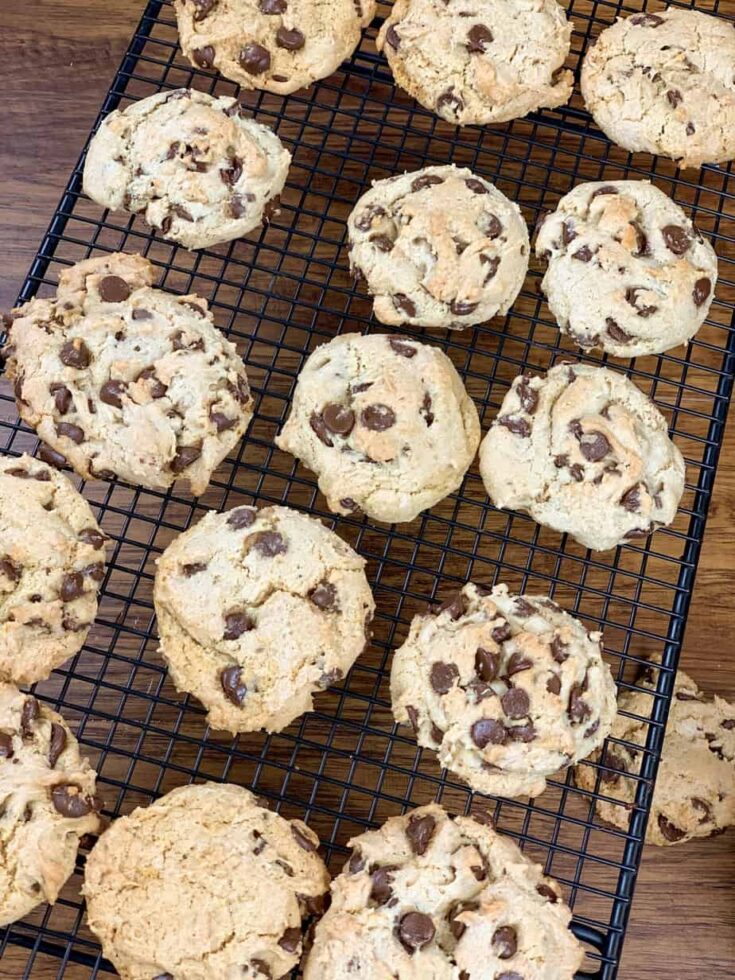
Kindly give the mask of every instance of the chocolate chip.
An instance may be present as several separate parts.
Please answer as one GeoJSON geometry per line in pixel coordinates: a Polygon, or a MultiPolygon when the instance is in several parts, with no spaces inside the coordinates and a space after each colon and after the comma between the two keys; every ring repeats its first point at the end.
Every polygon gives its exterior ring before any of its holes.
{"type": "Polygon", "coordinates": [[[430,680],[431,686],[436,693],[443,695],[449,692],[454,683],[455,679],[459,677],[459,670],[455,664],[440,661],[433,664],[430,671],[430,680]]]}
{"type": "Polygon", "coordinates": [[[254,508],[246,507],[240,507],[231,511],[226,522],[229,527],[239,530],[250,526],[254,523],[257,517],[257,512],[254,508]]]}
{"type": "Polygon", "coordinates": [[[241,668],[237,666],[232,666],[222,670],[220,677],[220,682],[225,695],[229,701],[238,707],[242,705],[247,694],[247,687],[241,677],[242,673],[241,668]]]}
{"type": "Polygon", "coordinates": [[[122,408],[122,396],[125,392],[127,388],[127,382],[116,380],[111,380],[103,384],[100,390],[99,397],[102,402],[117,408],[122,408]]]}
{"type": "Polygon", "coordinates": [[[326,427],[330,432],[344,436],[349,435],[353,428],[355,423],[355,415],[353,411],[345,406],[335,403],[328,403],[323,410],[321,416],[326,427]]]}
{"type": "Polygon", "coordinates": [[[483,53],[488,45],[494,41],[492,32],[485,26],[481,24],[476,24],[468,31],[466,46],[469,53],[483,53]]]}
{"type": "Polygon", "coordinates": [[[67,736],[64,727],[56,722],[52,722],[51,727],[51,733],[49,749],[49,764],[51,768],[54,768],[67,743],[67,736]]]}
{"type": "Polygon", "coordinates": [[[254,42],[250,42],[241,49],[238,60],[241,67],[248,73],[252,75],[258,75],[265,72],[269,69],[271,62],[270,52],[264,47],[254,42]]]}
{"type": "Polygon", "coordinates": [[[417,709],[413,705],[408,705],[406,708],[410,723],[415,733],[418,731],[419,723],[419,717],[417,709]]]}
{"type": "Polygon", "coordinates": [[[548,900],[552,904],[556,904],[560,898],[555,891],[548,885],[541,883],[536,888],[537,893],[548,900]]]}
{"type": "Polygon", "coordinates": [[[419,411],[427,426],[430,427],[433,423],[435,419],[435,414],[431,411],[432,405],[432,399],[428,392],[425,392],[422,405],[419,411]]]}
{"type": "Polygon", "coordinates": [[[477,309],[479,303],[474,303],[453,299],[450,303],[450,310],[454,315],[459,316],[469,315],[477,309]]]}
{"type": "Polygon", "coordinates": [[[348,863],[348,872],[353,875],[365,869],[366,863],[359,849],[355,849],[352,853],[348,863]]]}
{"type": "Polygon", "coordinates": [[[267,15],[276,15],[284,13],[287,8],[287,4],[286,0],[260,0],[258,5],[261,12],[267,15]]]}
{"type": "Polygon", "coordinates": [[[495,980],[524,980],[523,976],[515,971],[507,971],[496,975],[495,980]]]}
{"type": "Polygon", "coordinates": [[[640,509],[641,500],[640,493],[640,485],[636,484],[624,493],[620,499],[620,503],[623,508],[631,513],[638,512],[640,509]]]}
{"type": "Polygon", "coordinates": [[[627,773],[627,768],[625,760],[622,756],[615,752],[612,748],[608,747],[605,750],[601,758],[602,765],[606,767],[608,771],[604,770],[600,770],[600,777],[602,782],[607,783],[618,783],[621,773],[627,773]]]}
{"type": "Polygon", "coordinates": [[[182,567],[182,571],[185,577],[189,578],[204,571],[209,565],[205,562],[186,563],[182,567]]]}
{"type": "Polygon", "coordinates": [[[453,597],[442,603],[437,610],[438,614],[447,612],[452,620],[457,620],[466,613],[466,602],[465,597],[461,591],[453,597]]]}
{"type": "Polygon", "coordinates": [[[578,237],[571,219],[567,219],[562,226],[562,242],[565,246],[569,244],[578,237]]]}
{"type": "Polygon", "coordinates": [[[489,194],[489,187],[482,181],[474,177],[464,179],[466,185],[474,194],[489,194]]]}
{"type": "Polygon", "coordinates": [[[98,288],[99,296],[104,302],[115,303],[119,303],[124,301],[130,297],[131,290],[128,284],[125,280],[118,276],[111,275],[103,278],[99,283],[98,288]]]}
{"type": "Polygon", "coordinates": [[[38,701],[32,697],[28,697],[24,702],[21,714],[21,733],[24,738],[28,738],[32,736],[33,732],[33,726],[40,716],[40,707],[38,701]]]}
{"type": "Polygon", "coordinates": [[[523,375],[521,379],[517,384],[516,389],[522,408],[529,414],[534,414],[538,406],[538,394],[530,385],[531,377],[528,375],[523,375]]]}
{"type": "Polygon", "coordinates": [[[56,383],[49,386],[50,393],[54,395],[54,402],[56,411],[61,415],[65,415],[69,410],[72,404],[72,393],[65,385],[56,383]]]}
{"type": "Polygon", "coordinates": [[[558,674],[554,674],[547,680],[546,687],[547,692],[557,695],[559,695],[561,690],[561,680],[558,674]]]}
{"type": "Polygon", "coordinates": [[[8,759],[12,758],[14,754],[11,736],[4,733],[0,733],[0,759],[4,758],[8,759]]]}
{"type": "Polygon", "coordinates": [[[80,788],[74,784],[60,784],[53,787],[51,793],[52,803],[55,809],[61,816],[74,819],[84,817],[93,811],[94,805],[92,800],[84,796],[80,788]]]}
{"type": "Polygon", "coordinates": [[[326,582],[320,582],[308,595],[310,600],[319,608],[326,611],[337,609],[337,592],[336,588],[332,583],[326,582]]]}
{"type": "Polygon", "coordinates": [[[611,185],[605,185],[595,190],[591,196],[590,201],[593,200],[599,196],[612,195],[617,195],[619,192],[617,188],[611,185]]]}
{"type": "Polygon", "coordinates": [[[370,899],[380,905],[384,905],[393,897],[393,892],[390,886],[393,880],[393,872],[397,869],[392,866],[386,866],[377,869],[371,873],[371,884],[370,899]]]}
{"type": "MultiPolygon", "coordinates": [[[[637,315],[643,318],[647,318],[654,314],[658,311],[658,307],[653,305],[638,305],[639,294],[643,292],[643,288],[633,287],[627,289],[625,298],[628,303],[635,308],[637,315]]],[[[618,326],[612,318],[607,318],[606,322],[608,326],[608,333],[616,339],[617,332],[626,339],[622,342],[627,342],[633,339],[618,326]],[[616,328],[616,333],[613,333],[612,326],[616,328]]]]}
{"type": "Polygon", "coordinates": [[[658,817],[658,827],[663,837],[668,841],[672,843],[678,842],[686,836],[686,832],[682,830],[670,821],[661,813],[658,817]]]}
{"type": "Polygon", "coordinates": [[[591,715],[591,711],[588,705],[583,699],[582,695],[586,689],[586,682],[582,684],[574,684],[570,691],[568,710],[568,715],[573,723],[578,724],[582,722],[591,715]]]}
{"type": "Polygon", "coordinates": [[[206,45],[192,50],[192,56],[197,66],[204,69],[210,69],[214,67],[215,51],[214,47],[210,45],[206,45]]]}
{"type": "Polygon", "coordinates": [[[65,456],[53,449],[45,443],[41,443],[38,452],[38,458],[49,465],[58,468],[63,468],[68,466],[68,462],[65,456]]]}
{"type": "Polygon", "coordinates": [[[9,557],[5,557],[0,562],[0,573],[4,574],[6,578],[15,583],[19,582],[22,576],[22,567],[12,561],[9,557]]]}
{"type": "Polygon", "coordinates": [[[640,14],[630,17],[630,23],[637,26],[652,27],[657,27],[664,23],[664,19],[654,14],[640,14]]]}
{"type": "Polygon", "coordinates": [[[297,927],[291,927],[286,929],[282,936],[278,941],[278,945],[287,952],[292,954],[296,952],[301,942],[301,930],[297,927]]]}
{"type": "Polygon", "coordinates": [[[216,7],[218,0],[193,0],[196,9],[194,10],[193,19],[196,22],[200,22],[205,19],[212,10],[216,7]]]}
{"type": "Polygon", "coordinates": [[[230,166],[226,169],[220,169],[220,177],[225,184],[230,187],[234,187],[240,179],[243,173],[242,162],[236,157],[232,157],[230,161],[230,166]]]}
{"type": "Polygon", "coordinates": [[[301,31],[295,28],[289,29],[282,25],[278,29],[276,33],[276,42],[277,46],[290,51],[300,50],[305,45],[305,36],[301,31]]]}
{"type": "Polygon", "coordinates": [[[406,830],[406,834],[413,854],[422,855],[425,853],[434,834],[436,822],[433,816],[429,815],[421,816],[414,815],[410,817],[406,830]]]}
{"type": "Polygon", "coordinates": [[[711,291],[712,286],[711,281],[707,278],[701,278],[696,281],[692,294],[694,304],[698,307],[702,306],[709,296],[711,291]]]}
{"type": "Polygon", "coordinates": [[[525,716],[529,713],[530,704],[528,694],[523,690],[519,688],[511,688],[501,697],[501,702],[504,712],[511,718],[520,718],[525,716]]]}
{"type": "Polygon", "coordinates": [[[474,722],[470,729],[471,739],[481,750],[489,744],[503,745],[507,740],[507,734],[505,726],[499,720],[488,718],[483,718],[474,722]]]}
{"type": "Polygon", "coordinates": [[[424,174],[412,180],[411,189],[414,193],[433,185],[437,185],[444,182],[444,178],[437,175],[429,174],[424,174]]]}
{"type": "Polygon", "coordinates": [[[498,958],[502,960],[508,959],[515,955],[517,951],[517,937],[516,930],[510,926],[504,926],[499,928],[494,932],[491,942],[493,951],[498,958]]]}
{"type": "Polygon", "coordinates": [[[229,641],[236,640],[245,633],[251,631],[255,628],[255,624],[252,618],[245,612],[241,610],[232,610],[224,615],[225,629],[223,635],[223,639],[229,641]]]}
{"type": "Polygon", "coordinates": [[[627,344],[634,338],[625,331],[624,331],[614,319],[610,317],[606,317],[606,329],[609,336],[618,343],[623,344],[627,344]]]}
{"type": "Polygon", "coordinates": [[[682,94],[679,90],[671,89],[666,92],[667,99],[672,107],[675,108],[682,102],[683,98],[682,94]]]}
{"type": "Polygon", "coordinates": [[[435,935],[435,928],[431,916],[418,912],[411,912],[404,915],[401,919],[398,926],[398,936],[401,943],[408,953],[412,954],[417,950],[422,948],[432,941],[435,935]]]}
{"type": "Polygon", "coordinates": [[[497,419],[498,424],[506,428],[511,432],[523,438],[530,438],[531,431],[531,427],[528,421],[522,418],[515,418],[511,416],[503,416],[497,419]]]}
{"type": "Polygon", "coordinates": [[[608,440],[604,434],[598,431],[593,431],[584,434],[581,438],[580,443],[580,450],[585,459],[591,462],[596,462],[608,455],[611,450],[611,446],[608,440]]]}
{"type": "MultiPolygon", "coordinates": [[[[388,342],[395,353],[409,359],[414,357],[417,352],[417,348],[413,346],[400,337],[396,336],[388,337],[388,342]]],[[[353,387],[353,392],[357,391],[357,387],[353,387]]]]}
{"type": "Polygon", "coordinates": [[[78,572],[72,572],[64,575],[61,582],[60,591],[61,599],[65,602],[69,602],[81,597],[84,593],[84,582],[82,574],[78,572]]]}
{"type": "Polygon", "coordinates": [[[58,436],[68,438],[76,444],[80,444],[84,441],[85,435],[84,430],[80,427],[71,423],[61,422],[56,424],[56,431],[58,436]]]}
{"type": "Polygon", "coordinates": [[[503,643],[512,637],[512,631],[509,623],[506,621],[493,629],[491,635],[493,640],[497,643],[503,643]]]}
{"type": "Polygon", "coordinates": [[[271,531],[263,531],[255,534],[251,538],[247,539],[260,555],[264,557],[271,558],[281,554],[285,554],[288,550],[288,545],[286,541],[279,532],[271,531]]]}
{"type": "Polygon", "coordinates": [[[136,381],[150,381],[149,390],[150,396],[155,400],[159,399],[165,395],[167,391],[167,386],[157,378],[154,367],[148,367],[139,373],[136,381]]]}
{"type": "Polygon", "coordinates": [[[585,245],[572,254],[572,258],[585,263],[589,263],[593,256],[591,249],[585,245]]]}
{"type": "Polygon", "coordinates": [[[212,421],[218,433],[225,431],[233,427],[237,424],[237,419],[228,417],[223,413],[214,410],[210,410],[209,417],[210,421],[212,421]]]}
{"type": "Polygon", "coordinates": [[[316,852],[318,845],[311,837],[304,832],[298,824],[291,823],[290,827],[292,835],[299,846],[306,852],[316,852]]]}
{"type": "Polygon", "coordinates": [[[735,729],[735,719],[725,719],[720,725],[727,730],[731,730],[735,729]]]}
{"type": "Polygon", "coordinates": [[[691,797],[691,803],[693,808],[702,814],[699,820],[700,824],[710,821],[712,818],[712,811],[710,805],[705,801],[699,798],[691,797]]]}
{"type": "Polygon", "coordinates": [[[91,355],[89,350],[83,340],[76,338],[64,343],[60,351],[59,357],[63,364],[72,368],[81,369],[88,367],[91,361],[91,355]]]}
{"type": "Polygon", "coordinates": [[[479,677],[484,681],[488,683],[495,679],[498,673],[500,661],[500,656],[484,648],[478,647],[475,656],[475,669],[479,677]]]}
{"type": "Polygon", "coordinates": [[[386,33],[386,41],[394,50],[398,50],[400,46],[400,38],[396,31],[394,25],[390,25],[386,33]]]}
{"type": "Polygon", "coordinates": [[[486,285],[496,276],[500,263],[500,258],[497,256],[489,256],[481,252],[480,257],[480,264],[489,266],[482,284],[486,285]]]}
{"type": "Polygon", "coordinates": [[[676,225],[668,225],[662,228],[662,235],[665,244],[670,251],[676,255],[680,256],[686,253],[690,247],[692,241],[689,235],[685,229],[676,225]]]}
{"type": "Polygon", "coordinates": [[[464,101],[454,92],[453,88],[449,88],[438,97],[436,104],[436,110],[440,115],[442,109],[449,109],[452,114],[457,115],[461,112],[464,107],[464,101]]]}
{"type": "Polygon", "coordinates": [[[394,240],[383,234],[374,234],[370,236],[369,241],[371,243],[381,251],[385,253],[390,252],[394,246],[394,240]]]}
{"type": "Polygon", "coordinates": [[[686,134],[691,136],[695,134],[696,130],[695,124],[689,120],[686,127],[686,134]]]}
{"type": "Polygon", "coordinates": [[[101,582],[104,578],[104,566],[102,562],[91,564],[82,569],[82,575],[91,577],[94,581],[101,582]]]}
{"type": "Polygon", "coordinates": [[[360,418],[363,425],[368,429],[374,431],[384,431],[394,426],[396,422],[396,416],[393,410],[389,406],[378,403],[373,403],[362,410],[360,418]]]}
{"type": "Polygon", "coordinates": [[[385,216],[385,209],[379,206],[371,205],[365,208],[356,218],[354,223],[356,228],[362,231],[368,231],[371,227],[374,219],[385,216]]]}
{"type": "Polygon", "coordinates": [[[476,911],[479,907],[479,903],[475,902],[458,902],[452,906],[447,917],[452,934],[457,941],[463,936],[467,928],[465,924],[459,920],[459,916],[465,912],[470,911],[476,911]]]}
{"type": "Polygon", "coordinates": [[[396,293],[393,297],[393,303],[397,310],[405,314],[409,317],[415,317],[417,313],[417,309],[414,302],[409,297],[402,293],[396,293]]]}
{"type": "Polygon", "coordinates": [[[321,415],[314,413],[310,418],[310,426],[321,442],[328,447],[333,447],[333,443],[328,433],[324,420],[321,415]]]}
{"type": "Polygon", "coordinates": [[[520,652],[516,652],[511,655],[508,661],[506,668],[506,676],[512,676],[517,673],[533,668],[533,661],[520,652]]]}

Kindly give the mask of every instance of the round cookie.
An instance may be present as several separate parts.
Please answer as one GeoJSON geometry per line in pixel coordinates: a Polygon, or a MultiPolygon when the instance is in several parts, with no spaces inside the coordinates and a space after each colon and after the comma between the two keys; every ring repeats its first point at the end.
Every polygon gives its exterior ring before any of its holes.
{"type": "Polygon", "coordinates": [[[527,512],[538,523],[570,535],[583,546],[600,552],[634,539],[647,537],[655,528],[673,523],[684,488],[685,466],[681,454],[668,435],[666,420],[647,396],[623,375],[593,366],[560,364],[543,377],[517,376],[480,448],[480,473],[494,506],[527,512]]]}
{"type": "Polygon", "coordinates": [[[233,0],[174,0],[182,51],[195,67],[207,69],[215,68],[245,89],[261,89],[286,95],[330,75],[351,55],[361,41],[362,31],[375,18],[376,0],[233,0]]]}
{"type": "Polygon", "coordinates": [[[372,188],[360,198],[347,221],[352,275],[366,280],[369,292],[374,298],[373,315],[383,323],[462,329],[507,312],[523,285],[529,259],[529,235],[519,208],[489,182],[466,169],[449,166],[430,166],[421,170],[374,182],[372,188]]]}
{"type": "Polygon", "coordinates": [[[614,142],[632,152],[647,152],[672,158],[683,167],[699,167],[705,163],[722,163],[735,158],[735,74],[735,34],[730,21],[691,10],[672,8],[656,13],[636,13],[602,31],[595,45],[588,47],[582,66],[581,89],[587,107],[599,127],[614,142]]]}
{"type": "Polygon", "coordinates": [[[84,172],[84,192],[101,206],[140,214],[165,237],[193,250],[240,238],[278,211],[279,195],[285,183],[291,157],[277,136],[267,127],[244,115],[244,108],[236,99],[185,89],[156,94],[106,116],[89,146],[84,172]]]}
{"type": "Polygon", "coordinates": [[[181,786],[152,804],[114,822],[90,854],[86,866],[84,890],[90,926],[123,980],[160,980],[167,977],[219,980],[226,978],[281,978],[297,965],[302,950],[302,919],[323,909],[322,897],[329,887],[329,875],[317,851],[319,841],[314,832],[299,820],[288,820],[264,808],[250,791],[230,783],[181,786]]]}
{"type": "Polygon", "coordinates": [[[204,492],[215,468],[242,437],[252,416],[252,402],[245,370],[234,346],[215,327],[205,299],[194,295],[181,296],[151,288],[156,270],[143,256],[118,253],[84,261],[61,273],[55,299],[35,299],[16,310],[5,352],[20,415],[48,445],[45,457],[58,465],[68,464],[84,478],[121,479],[153,489],[165,489],[181,477],[187,479],[195,496],[204,492]]]}
{"type": "Polygon", "coordinates": [[[503,584],[491,591],[469,583],[457,595],[437,609],[413,618],[407,641],[394,653],[391,677],[392,712],[399,723],[411,723],[420,745],[435,750],[440,764],[460,776],[476,791],[509,797],[538,796],[545,790],[547,778],[590,754],[609,734],[616,711],[616,688],[608,667],[601,658],[601,633],[588,633],[582,624],[545,597],[511,595],[503,584]]]}
{"type": "Polygon", "coordinates": [[[353,855],[341,874],[332,881],[330,908],[316,926],[313,945],[304,968],[304,980],[372,980],[393,977],[409,980],[541,980],[571,980],[584,959],[584,949],[569,929],[571,912],[562,899],[560,886],[524,855],[512,841],[496,833],[491,825],[463,815],[452,819],[441,806],[433,804],[387,820],[380,829],[366,832],[350,841],[353,855]]]}
{"type": "Polygon", "coordinates": [[[89,506],[63,474],[27,454],[18,458],[0,457],[0,681],[30,684],[47,678],[53,670],[81,649],[97,612],[97,592],[104,577],[105,539],[89,506]]]}
{"type": "MultiPolygon", "coordinates": [[[[647,843],[665,846],[717,834],[735,823],[735,705],[717,696],[708,700],[687,675],[680,671],[677,676],[646,836],[647,843]]],[[[616,741],[594,757],[610,770],[600,772],[588,764],[575,769],[576,784],[593,792],[600,774],[599,793],[620,802],[596,801],[597,812],[603,820],[627,832],[631,812],[639,782],[625,775],[639,773],[643,754],[616,741]]],[[[651,717],[652,695],[637,691],[625,691],[619,699],[619,712],[612,731],[613,738],[642,746],[646,744],[648,725],[624,714],[629,713],[645,719],[651,717]]],[[[656,684],[649,678],[638,685],[655,692],[656,684]]]]}
{"type": "Polygon", "coordinates": [[[522,117],[538,109],[558,107],[570,99],[574,81],[572,72],[562,67],[570,49],[572,26],[557,0],[452,0],[397,0],[381,29],[375,44],[385,55],[398,85],[425,107],[454,125],[499,123],[522,117]]]}
{"type": "Polygon", "coordinates": [[[80,755],[78,743],[61,716],[11,684],[0,683],[0,928],[23,917],[42,902],[54,903],[64,884],[74,871],[80,839],[85,835],[100,833],[104,825],[99,813],[101,804],[95,795],[96,773],[80,755]]]}
{"type": "Polygon", "coordinates": [[[347,514],[359,509],[378,521],[408,522],[458,488],[477,451],[481,436],[477,411],[450,359],[440,350],[402,336],[349,334],[339,336],[313,351],[300,373],[288,421],[275,441],[277,446],[301,459],[318,476],[319,486],[333,512],[347,514]]]}
{"type": "Polygon", "coordinates": [[[342,679],[365,647],[374,610],[373,598],[364,571],[364,560],[319,521],[285,507],[254,508],[245,506],[224,513],[208,512],[197,525],[175,539],[158,561],[154,597],[163,655],[177,689],[194,694],[206,706],[210,725],[233,733],[263,729],[277,732],[313,706],[312,694],[342,679]]]}
{"type": "Polygon", "coordinates": [[[661,352],[687,342],[696,333],[709,312],[717,279],[717,255],[680,207],[648,181],[585,182],[561,199],[557,209],[540,223],[535,252],[549,261],[542,288],[560,329],[584,349],[599,348],[621,358],[661,352]]]}

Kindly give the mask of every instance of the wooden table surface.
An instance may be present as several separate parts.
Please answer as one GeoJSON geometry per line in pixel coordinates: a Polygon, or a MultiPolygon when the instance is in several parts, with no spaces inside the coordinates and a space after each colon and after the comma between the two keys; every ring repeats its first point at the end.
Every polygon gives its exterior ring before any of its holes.
{"type": "MultiPolygon", "coordinates": [[[[0,0],[0,134],[0,310],[11,307],[50,217],[142,9],[142,0],[27,0],[20,4],[0,0]]],[[[639,879],[620,975],[625,980],[658,980],[675,976],[676,980],[718,980],[735,975],[735,906],[732,883],[735,878],[735,830],[717,838],[670,849],[647,848],[639,879]]],[[[735,699],[735,611],[732,606],[735,541],[735,430],[731,424],[725,441],[681,664],[705,688],[735,699]]],[[[16,978],[21,974],[26,955],[10,947],[0,962],[0,978],[16,978]]],[[[34,972],[34,978],[57,977],[57,968],[49,963],[34,972]]]]}

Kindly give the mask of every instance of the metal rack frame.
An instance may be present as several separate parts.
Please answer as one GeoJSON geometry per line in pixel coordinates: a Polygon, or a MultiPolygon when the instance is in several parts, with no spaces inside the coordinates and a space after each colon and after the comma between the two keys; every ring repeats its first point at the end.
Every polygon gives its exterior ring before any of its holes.
{"type": "MultiPolygon", "coordinates": [[[[241,97],[259,120],[274,127],[294,155],[282,212],[270,227],[229,245],[191,254],[156,237],[138,218],[103,212],[81,195],[83,154],[73,173],[18,299],[51,292],[61,269],[89,255],[120,250],[143,252],[160,268],[162,287],[207,296],[218,323],[243,351],[258,406],[251,430],[197,501],[177,489],[161,494],[115,482],[81,484],[112,544],[98,617],[84,650],[35,691],[70,719],[98,771],[108,814],[119,815],[190,779],[230,779],[250,785],[284,814],[306,818],[321,836],[332,869],[339,868],[349,836],[413,805],[437,798],[455,812],[491,807],[497,822],[563,884],[574,913],[573,929],[590,950],[582,976],[611,980],[617,973],[680,648],[695,577],[735,369],[735,173],[732,166],[680,172],[667,160],[622,152],[595,128],[576,93],[570,105],[501,127],[456,129],[425,111],[394,86],[387,65],[374,49],[375,24],[350,62],[333,76],[285,99],[256,91],[241,97]],[[530,225],[583,179],[651,179],[689,209],[720,255],[720,280],[709,320],[681,357],[675,352],[611,363],[657,400],[687,461],[687,488],[676,523],[643,542],[595,555],[518,514],[498,511],[489,504],[475,465],[458,492],[408,525],[382,526],[329,514],[310,473],[272,445],[285,416],[298,371],[310,350],[343,329],[379,330],[362,289],[349,280],[345,247],[345,218],[371,179],[450,160],[473,168],[519,202],[530,225]],[[599,762],[594,794],[576,788],[569,772],[552,781],[546,793],[531,803],[474,796],[392,723],[387,685],[388,656],[424,603],[472,578],[548,593],[606,635],[606,650],[621,690],[636,690],[636,670],[651,662],[658,685],[650,702],[639,772],[627,832],[604,825],[594,813],[597,797],[616,799],[599,762]],[[316,710],[277,735],[246,735],[232,740],[206,729],[200,704],[175,694],[157,652],[151,593],[154,560],[169,540],[208,509],[252,503],[289,503],[323,518],[367,557],[378,608],[375,642],[345,680],[320,698],[316,710]]],[[[513,377],[523,370],[539,373],[564,357],[607,364],[606,356],[582,355],[560,336],[538,290],[541,267],[534,259],[522,293],[508,316],[463,332],[406,330],[407,334],[441,345],[461,372],[487,429],[513,377]]],[[[191,85],[218,94],[237,94],[236,86],[212,72],[192,69],[178,51],[175,20],[169,0],[150,0],[99,115],[162,89],[191,85]]],[[[79,895],[84,855],[58,903],[0,931],[0,961],[11,945],[28,949],[24,978],[42,964],[56,964],[59,977],[98,977],[110,970],[86,924],[79,895]]],[[[569,0],[574,69],[592,37],[619,15],[662,6],[658,3],[569,0]]],[[[0,449],[8,454],[34,450],[38,440],[18,419],[8,384],[0,386],[0,449]]],[[[696,8],[735,19],[733,0],[708,0],[696,8]]]]}

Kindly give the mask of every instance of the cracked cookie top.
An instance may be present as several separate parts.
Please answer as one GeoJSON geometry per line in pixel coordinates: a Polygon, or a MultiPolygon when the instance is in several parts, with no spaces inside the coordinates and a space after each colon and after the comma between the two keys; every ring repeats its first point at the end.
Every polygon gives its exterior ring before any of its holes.
{"type": "Polygon", "coordinates": [[[323,910],[323,896],[329,886],[329,875],[317,851],[319,839],[301,820],[288,820],[268,810],[250,791],[233,784],[206,783],[177,788],[155,802],[115,821],[87,859],[84,888],[89,924],[123,980],[163,980],[192,977],[205,980],[281,978],[297,965],[302,949],[302,921],[323,910]]]}
{"type": "Polygon", "coordinates": [[[177,537],[158,561],[154,595],[162,651],[177,689],[194,694],[207,708],[210,725],[230,731],[279,730],[313,706],[312,694],[342,679],[366,645],[375,604],[364,571],[365,560],[319,521],[285,507],[254,508],[243,506],[224,513],[208,512],[196,526],[177,537]]]}
{"type": "Polygon", "coordinates": [[[313,945],[304,968],[304,980],[372,980],[391,977],[414,980],[547,980],[551,961],[555,980],[571,980],[584,959],[584,949],[568,928],[572,916],[555,881],[543,875],[541,867],[525,857],[513,841],[496,833],[491,824],[465,816],[451,818],[442,807],[432,804],[386,820],[382,827],[351,839],[352,855],[342,873],[332,881],[330,908],[316,926],[313,945]]]}
{"type": "Polygon", "coordinates": [[[496,506],[525,511],[539,523],[570,535],[587,548],[604,551],[633,539],[646,537],[657,527],[673,522],[684,489],[685,467],[681,454],[668,435],[666,420],[651,401],[623,375],[592,366],[562,364],[552,368],[544,378],[525,375],[516,378],[480,448],[480,471],[488,493],[496,506]]]}
{"type": "Polygon", "coordinates": [[[458,487],[478,448],[480,433],[478,414],[451,362],[442,351],[404,336],[371,335],[361,336],[353,333],[340,336],[314,350],[300,373],[289,419],[275,442],[280,448],[292,453],[318,474],[319,485],[331,510],[345,514],[360,510],[380,521],[409,521],[458,487]]]}
{"type": "Polygon", "coordinates": [[[243,435],[252,416],[252,400],[245,370],[234,346],[215,327],[205,299],[194,295],[176,295],[151,287],[156,270],[143,256],[118,253],[81,262],[60,274],[57,293],[53,299],[34,299],[16,311],[5,350],[20,415],[47,445],[44,457],[59,466],[67,463],[84,478],[119,478],[153,489],[165,489],[181,477],[188,480],[195,496],[204,492],[215,468],[243,435]]]}
{"type": "Polygon", "coordinates": [[[705,163],[722,163],[735,158],[735,72],[735,31],[730,21],[692,10],[671,8],[657,13],[635,13],[602,31],[595,44],[587,49],[582,68],[581,88],[588,110],[610,139],[632,152],[647,152],[673,158],[683,167],[699,167],[705,163]]]}
{"type": "Polygon", "coordinates": [[[101,206],[141,214],[163,236],[193,250],[239,238],[276,213],[291,158],[277,136],[267,127],[246,116],[244,108],[236,99],[185,89],[156,94],[106,116],[89,146],[84,171],[84,192],[101,206]]]}

